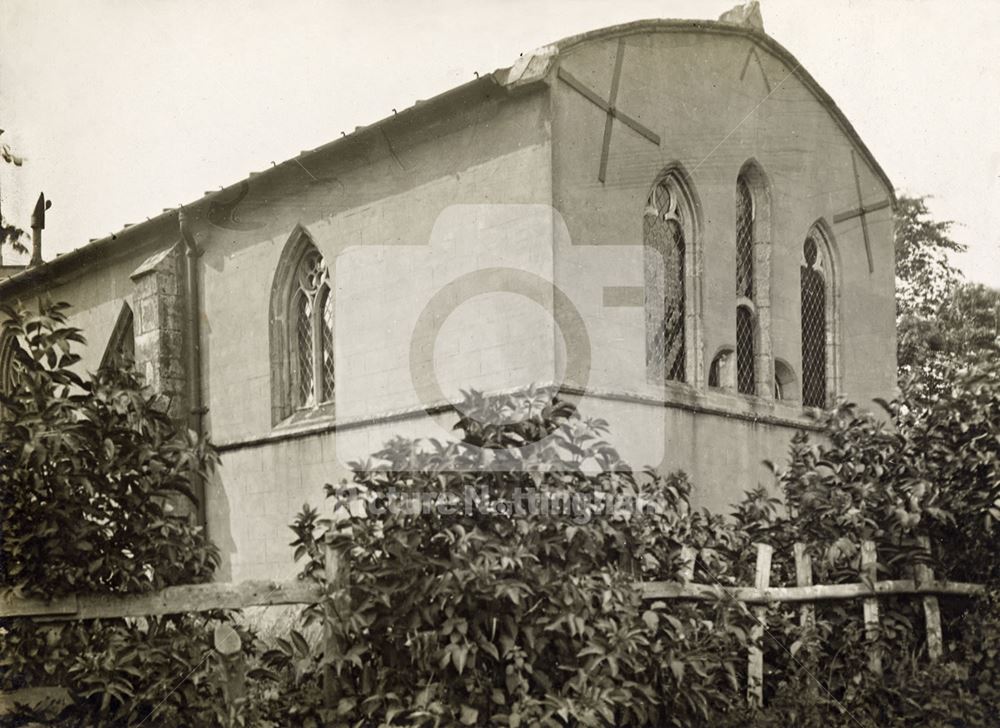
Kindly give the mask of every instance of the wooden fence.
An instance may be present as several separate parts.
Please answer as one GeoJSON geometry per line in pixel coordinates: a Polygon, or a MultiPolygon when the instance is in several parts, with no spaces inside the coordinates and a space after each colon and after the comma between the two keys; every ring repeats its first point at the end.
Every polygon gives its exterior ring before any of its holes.
{"type": "MultiPolygon", "coordinates": [[[[933,569],[923,564],[914,567],[914,579],[876,580],[877,555],[875,542],[865,540],[861,546],[861,565],[866,578],[864,582],[814,585],[811,560],[803,544],[794,544],[793,551],[796,575],[796,587],[770,587],[773,547],[757,543],[755,582],[753,587],[728,587],[690,582],[694,572],[694,553],[686,548],[681,555],[685,565],[682,574],[682,582],[642,582],[643,595],[648,600],[685,599],[714,600],[728,598],[751,605],[757,622],[752,631],[753,638],[748,657],[748,701],[761,706],[763,691],[763,656],[761,645],[766,625],[766,605],[776,602],[800,604],[800,618],[803,624],[814,622],[816,602],[861,600],[864,623],[869,637],[873,639],[879,630],[879,598],[890,596],[913,596],[922,599],[929,659],[935,660],[943,654],[943,643],[938,596],[976,597],[985,593],[984,585],[934,579],[933,569]]],[[[881,672],[881,655],[873,643],[869,659],[872,671],[881,672]]],[[[929,541],[921,537],[920,542],[929,557],[929,541]]]]}
{"type": "MultiPolygon", "coordinates": [[[[772,546],[757,544],[755,581],[753,587],[732,587],[694,582],[695,551],[683,548],[681,581],[640,583],[645,600],[736,600],[752,606],[757,622],[748,656],[748,701],[761,705],[763,692],[763,653],[761,647],[766,624],[766,605],[776,602],[799,604],[801,623],[811,623],[815,618],[815,602],[861,600],[864,623],[871,637],[879,630],[879,597],[908,595],[922,599],[926,624],[928,655],[933,661],[943,653],[943,645],[938,596],[976,597],[985,593],[983,585],[935,580],[932,569],[922,564],[915,567],[914,579],[876,580],[877,553],[874,542],[862,542],[862,567],[867,577],[864,582],[814,585],[811,562],[803,544],[794,544],[796,587],[770,587],[772,546]]],[[[0,592],[0,617],[28,618],[38,622],[149,616],[248,607],[315,603],[322,596],[323,588],[310,582],[247,581],[238,584],[218,583],[170,587],[154,593],[131,595],[85,595],[64,597],[48,601],[19,596],[10,591],[0,592]]],[[[15,701],[35,699],[48,688],[33,688],[0,695],[0,714],[15,701]]],[[[326,579],[333,583],[339,578],[337,559],[328,557],[326,579]]],[[[869,664],[875,672],[881,671],[881,656],[873,646],[869,664]]],[[[216,648],[222,655],[232,655],[235,651],[221,643],[217,633],[216,648]]],[[[329,671],[325,678],[327,695],[332,695],[333,676],[329,671]]]]}

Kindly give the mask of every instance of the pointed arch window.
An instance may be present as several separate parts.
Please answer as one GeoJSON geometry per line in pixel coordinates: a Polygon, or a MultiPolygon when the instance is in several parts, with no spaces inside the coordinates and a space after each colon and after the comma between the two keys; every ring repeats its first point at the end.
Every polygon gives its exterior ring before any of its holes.
{"type": "Polygon", "coordinates": [[[128,304],[124,302],[100,364],[101,369],[112,367],[118,368],[132,365],[135,360],[135,342],[134,319],[133,311],[128,304]]]}
{"type": "Polygon", "coordinates": [[[272,420],[274,425],[295,415],[316,409],[333,401],[335,385],[334,346],[334,300],[327,264],[307,232],[299,226],[290,238],[277,268],[271,301],[272,420]]]}
{"type": "Polygon", "coordinates": [[[754,280],[754,202],[747,179],[741,175],[737,181],[736,242],[736,294],[738,302],[736,314],[736,347],[737,391],[743,394],[754,394],[756,390],[756,364],[755,360],[756,314],[753,304],[755,291],[754,280]]]}
{"type": "Polygon", "coordinates": [[[774,394],[772,350],[769,336],[770,324],[770,193],[766,178],[756,161],[750,160],[742,168],[736,180],[735,239],[735,289],[736,305],[735,318],[736,388],[739,393],[769,398],[774,394]]]}
{"type": "Polygon", "coordinates": [[[800,268],[802,389],[802,402],[804,406],[819,407],[828,406],[831,387],[832,349],[832,327],[828,272],[829,266],[826,260],[827,245],[819,229],[814,227],[804,241],[800,268]]]}
{"type": "Polygon", "coordinates": [[[646,326],[646,366],[648,379],[655,383],[689,381],[692,328],[692,311],[689,302],[688,280],[694,233],[694,212],[690,196],[682,182],[679,172],[672,170],[658,179],[648,198],[643,220],[644,262],[644,303],[646,326]]]}

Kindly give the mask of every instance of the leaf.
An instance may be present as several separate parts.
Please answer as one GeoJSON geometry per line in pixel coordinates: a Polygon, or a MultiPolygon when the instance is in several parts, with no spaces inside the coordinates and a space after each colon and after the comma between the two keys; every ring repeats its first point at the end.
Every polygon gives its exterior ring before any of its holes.
{"type": "Polygon", "coordinates": [[[654,630],[659,626],[659,617],[655,611],[648,610],[643,613],[642,618],[643,621],[649,629],[654,630]]]}
{"type": "Polygon", "coordinates": [[[468,645],[461,645],[459,646],[455,646],[452,653],[455,666],[460,676],[464,671],[469,651],[468,645]]]}
{"type": "Polygon", "coordinates": [[[308,643],[302,635],[294,629],[290,631],[290,636],[296,651],[301,655],[306,655],[310,654],[310,649],[308,643]]]}
{"type": "Polygon", "coordinates": [[[462,705],[460,711],[460,722],[464,725],[475,725],[478,720],[479,711],[478,710],[466,705],[462,705]]]}
{"type": "Polygon", "coordinates": [[[679,685],[682,682],[685,671],[685,664],[678,660],[670,660],[669,667],[679,685]]]}
{"type": "Polygon", "coordinates": [[[281,677],[279,673],[268,668],[262,667],[255,667],[247,671],[247,677],[253,680],[267,680],[277,682],[281,680],[281,677]]]}

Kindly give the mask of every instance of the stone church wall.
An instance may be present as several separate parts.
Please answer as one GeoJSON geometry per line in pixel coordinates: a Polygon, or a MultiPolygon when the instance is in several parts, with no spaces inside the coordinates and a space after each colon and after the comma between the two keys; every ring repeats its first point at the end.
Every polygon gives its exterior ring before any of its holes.
{"type": "MultiPolygon", "coordinates": [[[[370,297],[371,309],[357,321],[357,330],[338,330],[338,338],[368,353],[362,369],[376,370],[381,382],[370,387],[369,417],[332,431],[332,421],[317,420],[292,429],[272,426],[269,392],[268,306],[274,272],[286,244],[297,225],[306,230],[326,260],[335,281],[337,260],[353,246],[399,248],[401,256],[412,246],[427,246],[438,215],[450,205],[504,202],[546,203],[552,198],[546,95],[537,93],[482,110],[458,113],[447,128],[391,135],[392,151],[382,144],[367,148],[362,159],[332,162],[329,168],[309,168],[316,177],[338,179],[334,185],[295,184],[284,190],[262,190],[259,194],[268,198],[266,226],[257,231],[227,232],[203,225],[196,236],[204,248],[204,289],[205,385],[211,431],[223,450],[222,467],[208,489],[209,530],[226,555],[223,578],[239,579],[288,574],[292,567],[288,524],[305,501],[322,507],[323,484],[349,476],[344,462],[350,457],[362,459],[395,435],[427,436],[426,422],[399,414],[407,387],[412,391],[408,362],[401,356],[370,349],[364,339],[386,339],[385,322],[406,299],[408,281],[373,279],[359,290],[370,297]],[[402,391],[393,396],[393,381],[402,391]]],[[[441,419],[446,430],[453,424],[454,415],[441,419]]]]}
{"type": "MultiPolygon", "coordinates": [[[[458,387],[489,389],[566,380],[568,394],[579,395],[584,414],[608,418],[616,445],[634,465],[689,472],[697,503],[723,509],[745,489],[772,482],[762,460],[783,461],[792,433],[811,422],[797,402],[776,402],[768,391],[775,359],[800,368],[799,273],[803,238],[818,220],[829,233],[835,271],[838,393],[863,405],[895,387],[892,212],[884,208],[868,216],[873,269],[870,273],[858,218],[836,225],[834,215],[859,206],[852,161],[858,165],[862,197],[869,204],[890,194],[827,108],[783,60],[741,35],[665,32],[586,40],[561,52],[547,82],[513,93],[479,84],[445,102],[437,100],[344,139],[335,150],[315,152],[248,179],[230,203],[211,199],[187,206],[198,260],[204,424],[222,453],[222,466],[207,485],[207,530],[223,551],[222,580],[289,576],[293,572],[288,525],[304,502],[322,506],[323,484],[349,477],[346,460],[363,458],[395,435],[422,437],[450,429],[456,416],[434,408],[431,423],[414,397],[412,355],[440,376],[444,399],[454,398],[458,387]],[[337,418],[322,411],[276,424],[272,398],[271,300],[281,257],[300,235],[306,235],[325,260],[338,298],[338,377],[348,380],[337,418]],[[635,297],[644,210],[652,184],[669,167],[683,172],[694,201],[691,331],[696,330],[688,383],[650,384],[646,373],[643,299],[635,297]],[[769,230],[755,253],[762,294],[761,332],[769,345],[758,352],[762,383],[754,397],[707,386],[709,362],[717,351],[733,344],[735,321],[735,213],[737,176],[749,161],[767,189],[769,230]],[[442,337],[411,342],[413,312],[464,272],[493,266],[528,271],[566,291],[582,315],[591,358],[586,382],[575,381],[576,357],[546,309],[502,291],[462,305],[441,324],[442,337]],[[559,74],[559,69],[606,100],[619,53],[622,60],[615,107],[648,130],[644,136],[615,118],[601,181],[602,146],[608,115],[559,74]],[[420,255],[439,244],[437,263],[420,255]]],[[[175,214],[118,234],[128,238],[112,257],[44,280],[33,290],[74,304],[72,322],[89,336],[81,368],[96,369],[124,302],[134,310],[139,368],[162,390],[183,391],[182,246],[175,214]]],[[[570,310],[556,297],[556,319],[570,310]]]]}
{"type": "MultiPolygon", "coordinates": [[[[869,214],[874,272],[869,271],[859,219],[833,224],[833,215],[859,206],[852,166],[853,144],[820,101],[782,60],[739,36],[674,32],[625,36],[616,106],[661,137],[657,145],[616,119],[613,125],[604,184],[598,178],[606,114],[561,77],[553,83],[554,199],[574,246],[642,246],[644,206],[655,179],[672,166],[682,171],[696,199],[697,229],[698,326],[703,340],[694,384],[658,387],[643,382],[643,309],[613,308],[594,320],[595,357],[589,387],[607,393],[606,404],[593,407],[633,437],[638,452],[649,452],[648,433],[666,430],[664,470],[684,469],[693,477],[696,501],[722,509],[744,489],[773,481],[762,460],[783,461],[793,429],[810,423],[798,404],[773,401],[768,395],[752,397],[706,387],[707,369],[714,353],[735,343],[736,178],[749,161],[765,176],[770,208],[770,256],[757,264],[769,268],[770,311],[763,333],[770,338],[771,358],[784,359],[800,375],[799,271],[803,240],[812,225],[821,220],[831,232],[835,258],[839,338],[838,393],[867,407],[874,397],[891,396],[895,386],[894,271],[891,209],[869,214]],[[645,404],[622,402],[625,393],[638,393],[645,404]]],[[[560,67],[604,99],[611,87],[619,41],[613,38],[586,42],[560,53],[560,67]]],[[[857,162],[865,203],[887,199],[890,193],[858,154],[857,162]]],[[[596,288],[609,283],[602,269],[592,284],[596,288]]]]}

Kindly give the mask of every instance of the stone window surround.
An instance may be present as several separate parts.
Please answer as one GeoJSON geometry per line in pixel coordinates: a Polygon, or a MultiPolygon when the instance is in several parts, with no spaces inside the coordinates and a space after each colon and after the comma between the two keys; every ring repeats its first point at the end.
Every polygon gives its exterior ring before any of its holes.
{"type": "MultiPolygon", "coordinates": [[[[754,301],[739,297],[735,305],[747,307],[755,314],[756,394],[737,394],[735,379],[735,343],[724,344],[713,354],[708,368],[703,369],[702,337],[700,299],[698,313],[691,322],[695,331],[686,332],[699,342],[697,352],[687,352],[699,362],[696,371],[687,383],[667,382],[662,385],[663,404],[685,406],[696,400],[710,408],[720,408],[740,417],[776,416],[786,422],[812,423],[809,413],[817,408],[802,407],[799,370],[791,363],[798,360],[798,340],[794,342],[795,357],[787,360],[775,358],[771,336],[770,294],[771,282],[771,220],[770,186],[760,164],[753,159],[744,163],[738,176],[745,176],[753,196],[755,209],[754,244],[754,301]],[[721,385],[708,386],[711,366],[719,358],[721,385]],[[782,369],[783,398],[775,398],[776,367],[779,363],[782,369]]],[[[819,218],[809,228],[809,235],[814,235],[820,246],[827,286],[826,309],[827,333],[827,379],[828,403],[833,404],[841,391],[841,356],[838,273],[840,264],[831,228],[824,218],[819,218]]],[[[700,291],[701,265],[701,245],[697,226],[687,246],[695,251],[698,270],[688,269],[700,291]]],[[[684,188],[692,201],[693,223],[696,227],[700,221],[700,207],[694,185],[688,181],[684,188]]],[[[677,165],[669,165],[656,179],[660,179],[677,165]]],[[[736,188],[734,184],[733,207],[736,203],[736,188]]]]}
{"type": "Polygon", "coordinates": [[[675,161],[664,166],[654,179],[647,193],[640,202],[643,207],[640,211],[640,216],[645,215],[646,201],[661,182],[666,179],[672,179],[680,195],[688,220],[684,230],[685,239],[684,282],[685,322],[684,326],[685,354],[685,382],[663,381],[655,383],[667,392],[674,388],[701,390],[706,380],[703,357],[702,296],[702,208],[691,178],[685,167],[679,162],[675,161]]]}
{"type": "MultiPolygon", "coordinates": [[[[276,267],[271,288],[269,310],[269,339],[271,406],[271,425],[273,429],[296,428],[302,424],[317,420],[330,421],[335,419],[334,402],[324,401],[305,407],[297,407],[293,387],[297,379],[294,373],[296,345],[292,338],[296,336],[293,305],[296,297],[297,287],[296,277],[302,260],[313,251],[321,254],[310,232],[302,224],[297,224],[285,242],[276,267]]],[[[325,296],[333,295],[328,291],[325,296]]]]}

